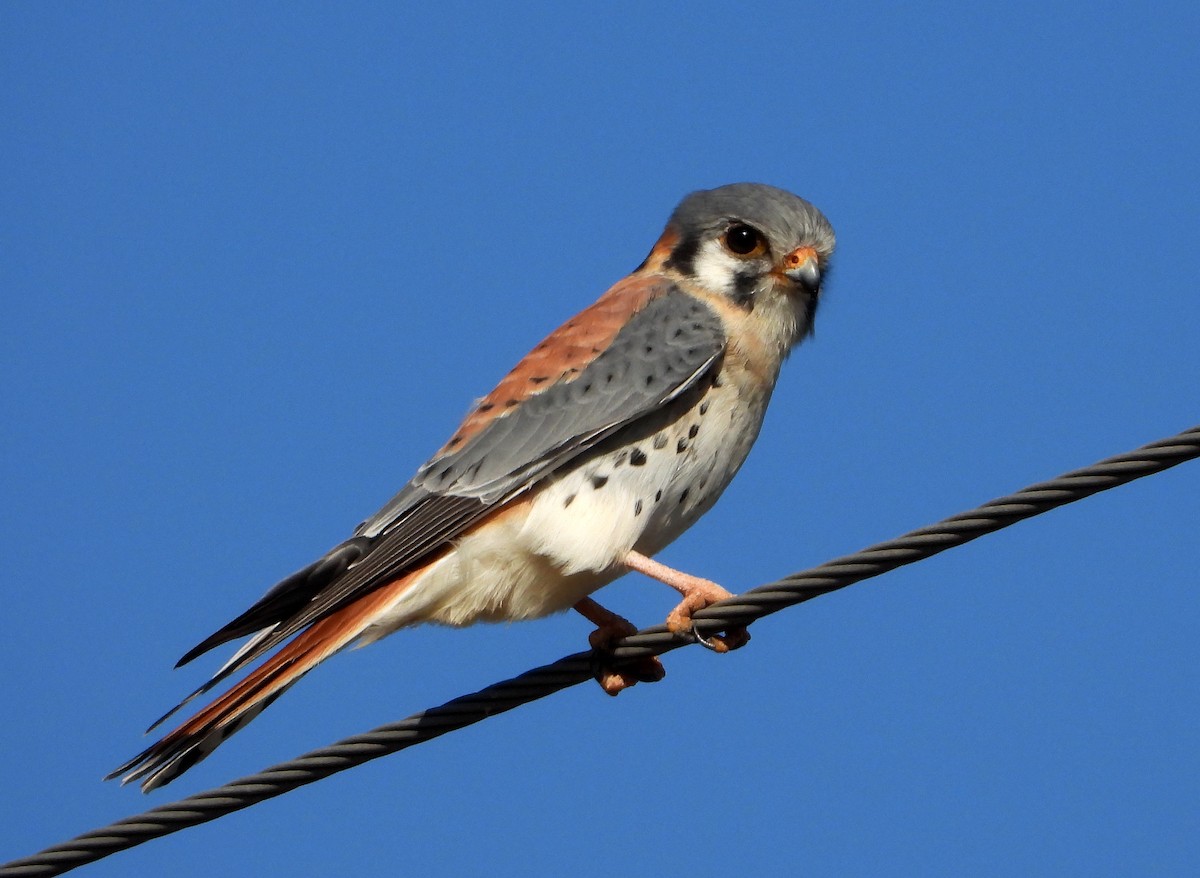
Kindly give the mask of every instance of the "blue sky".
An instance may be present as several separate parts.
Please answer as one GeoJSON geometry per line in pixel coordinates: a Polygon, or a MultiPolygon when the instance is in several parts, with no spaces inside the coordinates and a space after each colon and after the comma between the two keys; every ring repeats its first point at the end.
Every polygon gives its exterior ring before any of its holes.
{"type": "MultiPolygon", "coordinates": [[[[518,356],[642,260],[679,196],[728,181],[759,180],[794,190],[822,207],[840,234],[837,261],[814,337],[792,356],[752,458],[716,510],[661,557],[739,590],[896,535],[1027,484],[1200,423],[1198,191],[1200,16],[1195,4],[920,4],[890,11],[881,4],[608,4],[587,13],[548,3],[514,11],[348,4],[6,4],[0,7],[0,290],[0,469],[4,594],[1,859],[8,859],[405,715],[581,648],[589,626],[567,615],[520,625],[407,632],[324,665],[202,766],[150,799],[98,779],[144,744],[139,732],[220,660],[173,672],[175,658],[285,575],[338,541],[396,490],[518,356]]],[[[749,648],[726,658],[692,648],[669,656],[667,681],[608,699],[590,685],[87,868],[86,874],[614,874],[931,875],[1195,874],[1200,855],[1200,650],[1196,635],[1200,465],[1193,464],[1075,505],[940,557],[762,621],[749,648]]],[[[668,589],[632,576],[605,590],[603,601],[643,624],[658,623],[673,603],[668,589]]]]}

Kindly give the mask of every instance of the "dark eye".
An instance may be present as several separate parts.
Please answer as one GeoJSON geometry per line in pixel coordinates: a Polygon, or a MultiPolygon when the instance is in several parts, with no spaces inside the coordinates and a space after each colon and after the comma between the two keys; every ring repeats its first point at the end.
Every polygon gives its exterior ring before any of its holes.
{"type": "Polygon", "coordinates": [[[765,243],[761,234],[755,229],[748,225],[739,223],[732,226],[727,230],[724,236],[724,244],[732,253],[742,256],[754,255],[765,249],[765,243]]]}

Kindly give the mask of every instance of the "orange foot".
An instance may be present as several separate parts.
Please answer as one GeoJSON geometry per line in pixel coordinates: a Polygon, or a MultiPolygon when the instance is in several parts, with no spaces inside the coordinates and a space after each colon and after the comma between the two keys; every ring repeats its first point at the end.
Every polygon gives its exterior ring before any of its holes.
{"type": "Polygon", "coordinates": [[[742,647],[750,640],[750,634],[745,626],[732,627],[723,634],[704,638],[695,632],[692,614],[719,601],[732,597],[732,593],[712,581],[691,575],[667,566],[635,551],[630,551],[624,560],[628,567],[660,581],[679,591],[684,599],[671,611],[666,620],[666,627],[675,634],[695,636],[700,643],[716,652],[723,653],[742,647]]]}
{"type": "MultiPolygon", "coordinates": [[[[607,664],[601,659],[595,674],[596,680],[607,694],[614,696],[639,682],[659,682],[665,675],[665,670],[660,660],[654,656],[650,656],[616,667],[607,664]]],[[[589,643],[600,656],[610,652],[617,641],[636,632],[638,628],[625,618],[605,608],[590,598],[584,598],[573,607],[590,621],[599,627],[589,635],[589,643]]]]}

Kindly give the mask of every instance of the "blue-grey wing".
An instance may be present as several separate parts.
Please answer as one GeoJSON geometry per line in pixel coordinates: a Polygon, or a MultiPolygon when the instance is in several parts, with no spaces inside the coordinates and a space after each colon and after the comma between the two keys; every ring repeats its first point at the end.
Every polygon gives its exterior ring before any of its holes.
{"type": "Polygon", "coordinates": [[[625,321],[606,346],[592,354],[581,368],[565,370],[563,377],[499,412],[457,447],[428,461],[409,484],[376,514],[360,525],[353,538],[269,591],[263,599],[187,654],[187,660],[236,636],[272,628],[231,666],[221,669],[224,676],[335,609],[392,580],[469,529],[497,507],[507,503],[612,434],[661,409],[710,374],[724,352],[726,340],[719,315],[705,303],[660,280],[656,293],[625,321]]]}
{"type": "MultiPolygon", "coordinates": [[[[647,303],[600,353],[572,380],[556,383],[494,419],[461,448],[427,462],[397,500],[408,500],[414,488],[449,496],[477,498],[489,504],[512,496],[613,432],[658,409],[688,389],[715,364],[725,348],[725,335],[718,315],[703,302],[676,289],[647,303]]],[[[391,503],[359,531],[368,534],[387,529],[391,503]]]]}

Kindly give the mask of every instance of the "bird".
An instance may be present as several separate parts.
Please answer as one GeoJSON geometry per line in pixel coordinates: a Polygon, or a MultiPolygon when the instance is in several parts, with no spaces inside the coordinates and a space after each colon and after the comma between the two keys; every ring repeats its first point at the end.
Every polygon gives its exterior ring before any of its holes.
{"type": "MultiPolygon", "coordinates": [[[[428,622],[451,626],[537,618],[574,608],[596,626],[588,641],[599,656],[637,628],[590,597],[596,590],[633,570],[678,590],[682,599],[667,617],[667,628],[723,652],[743,646],[750,636],[744,627],[700,638],[691,614],[731,594],[710,580],[666,566],[653,558],[713,506],[744,461],[758,434],[782,364],[792,348],[810,334],[836,240],[831,224],[813,204],[787,191],[761,183],[736,183],[690,193],[678,204],[648,255],[636,269],[535,346],[469,413],[449,439],[390,501],[332,550],[271,588],[257,602],[187,652],[178,667],[227,642],[249,638],[214,675],[150,727],[151,732],[178,710],[259,659],[264,659],[220,696],[106,777],[139,782],[144,793],[161,787],[201,761],[319,663],[350,645],[364,645],[406,627],[428,622]]],[[[598,665],[597,680],[609,695],[666,673],[657,657],[631,665],[598,665]]]]}

